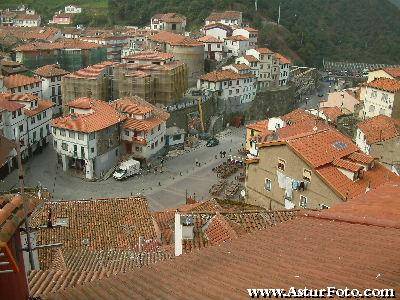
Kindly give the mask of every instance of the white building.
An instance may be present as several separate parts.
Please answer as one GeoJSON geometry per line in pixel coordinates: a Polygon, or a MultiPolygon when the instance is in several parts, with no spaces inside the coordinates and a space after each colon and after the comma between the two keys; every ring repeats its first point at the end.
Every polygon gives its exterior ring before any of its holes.
{"type": "Polygon", "coordinates": [[[258,59],[252,55],[245,55],[235,59],[236,64],[245,64],[250,67],[251,71],[252,74],[259,78],[260,70],[260,63],[258,59]]]}
{"type": "Polygon", "coordinates": [[[292,64],[292,62],[286,57],[278,53],[275,53],[275,58],[277,59],[279,66],[279,76],[278,81],[279,86],[285,86],[289,83],[290,68],[292,64]]]}
{"type": "Polygon", "coordinates": [[[400,81],[392,79],[384,78],[380,78],[372,81],[368,83],[365,87],[363,112],[362,113],[364,118],[370,118],[374,117],[378,115],[384,115],[395,118],[400,118],[400,111],[399,107],[400,103],[400,81]]]}
{"type": "Polygon", "coordinates": [[[232,36],[233,31],[232,27],[229,26],[224,24],[218,23],[213,23],[203,27],[201,31],[206,36],[211,36],[218,39],[219,40],[223,41],[228,37],[232,36]]]}
{"type": "Polygon", "coordinates": [[[235,36],[231,36],[225,39],[224,43],[225,51],[226,52],[228,57],[232,56],[236,57],[244,55],[246,51],[250,49],[249,43],[249,39],[246,37],[241,35],[237,35],[235,36]]]}
{"type": "Polygon", "coordinates": [[[245,37],[249,39],[249,44],[250,48],[256,48],[258,41],[258,30],[255,29],[250,27],[245,27],[243,28],[238,28],[234,29],[232,34],[233,36],[240,35],[245,37]]]}
{"type": "Polygon", "coordinates": [[[74,5],[67,5],[69,6],[65,6],[65,13],[72,14],[77,14],[82,13],[82,8],[78,7],[74,5]]]}
{"type": "Polygon", "coordinates": [[[390,67],[386,67],[388,68],[385,68],[369,72],[368,75],[368,81],[366,82],[371,82],[376,79],[380,78],[384,78],[400,80],[400,68],[390,67]]]}
{"type": "Polygon", "coordinates": [[[234,25],[238,26],[242,26],[243,17],[242,16],[242,12],[234,11],[227,11],[223,12],[212,12],[210,16],[206,18],[205,23],[207,25],[217,23],[221,23],[230,26],[234,25]]]}
{"type": "Polygon", "coordinates": [[[176,33],[185,33],[186,25],[186,19],[187,18],[182,15],[175,13],[167,13],[163,14],[158,14],[154,15],[151,19],[151,29],[153,30],[168,31],[176,33]]]}
{"type": "Polygon", "coordinates": [[[60,115],[62,112],[62,105],[61,82],[61,78],[70,73],[60,68],[56,65],[46,65],[35,70],[34,72],[38,77],[42,79],[42,95],[44,99],[51,99],[54,105],[53,108],[53,115],[60,115]]]}
{"type": "Polygon", "coordinates": [[[54,119],[52,124],[53,128],[52,130],[54,147],[62,163],[62,167],[64,171],[71,170],[73,174],[89,179],[101,178],[111,169],[116,165],[121,155],[120,146],[120,128],[125,118],[109,104],[103,101],[89,98],[79,98],[68,103],[69,111],[68,115],[54,119]]]}
{"type": "Polygon", "coordinates": [[[37,148],[45,146],[49,142],[50,134],[50,122],[52,118],[52,109],[53,103],[47,100],[43,100],[36,96],[31,94],[20,94],[0,93],[0,98],[1,106],[5,111],[3,123],[4,124],[3,133],[5,137],[11,140],[15,140],[17,135],[19,135],[21,143],[21,149],[22,157],[25,158],[32,155],[32,154],[37,148]]]}
{"type": "Polygon", "coordinates": [[[41,17],[40,15],[32,14],[19,14],[14,18],[13,22],[13,26],[20,27],[39,27],[41,23],[41,17]]]}
{"type": "Polygon", "coordinates": [[[220,61],[223,59],[224,55],[224,43],[223,41],[212,36],[205,36],[200,38],[199,37],[198,41],[204,44],[204,50],[205,58],[213,60],[220,61]]]}
{"type": "MultiPolygon", "coordinates": [[[[33,94],[43,99],[42,90],[42,82],[40,78],[36,77],[29,77],[24,75],[18,74],[13,75],[9,76],[3,78],[3,91],[9,92],[14,94],[23,94],[28,93],[33,94]]],[[[2,85],[0,82],[0,87],[2,85]]],[[[2,81],[1,77],[0,81],[2,81]]]]}
{"type": "Polygon", "coordinates": [[[161,153],[164,149],[166,141],[165,135],[166,131],[166,123],[170,114],[161,109],[156,107],[137,96],[119,99],[113,102],[114,108],[126,117],[126,121],[124,122],[121,137],[124,144],[124,149],[126,153],[139,160],[145,161],[154,156],[161,153]]]}
{"type": "Polygon", "coordinates": [[[200,77],[198,81],[197,87],[202,90],[217,93],[220,99],[221,99],[234,110],[235,107],[240,108],[242,104],[248,103],[254,100],[256,93],[256,77],[249,72],[240,74],[232,70],[225,69],[227,70],[221,70],[208,73],[200,77]]]}
{"type": "Polygon", "coordinates": [[[258,48],[256,49],[250,49],[246,51],[246,55],[250,55],[256,58],[259,62],[259,68],[258,87],[260,90],[273,86],[273,79],[272,75],[273,71],[273,62],[274,52],[267,48],[258,48]]]}

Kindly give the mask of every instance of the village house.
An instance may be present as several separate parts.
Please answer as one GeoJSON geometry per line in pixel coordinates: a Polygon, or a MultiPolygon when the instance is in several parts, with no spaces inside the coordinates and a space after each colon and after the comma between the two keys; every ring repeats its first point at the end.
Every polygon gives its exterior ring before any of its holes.
{"type": "Polygon", "coordinates": [[[62,112],[62,102],[61,81],[62,77],[70,73],[62,69],[57,65],[47,65],[34,70],[35,75],[42,79],[42,95],[44,99],[49,99],[54,103],[53,110],[53,116],[59,116],[62,112]]]}
{"type": "Polygon", "coordinates": [[[249,47],[252,48],[256,48],[258,43],[258,30],[250,27],[245,27],[243,28],[235,28],[233,31],[232,35],[235,36],[240,35],[245,37],[248,38],[249,42],[249,47]]]}
{"type": "Polygon", "coordinates": [[[240,35],[234,35],[225,39],[224,44],[224,50],[226,53],[228,57],[232,56],[236,57],[244,55],[248,49],[250,49],[249,43],[249,39],[247,37],[240,35]]]}
{"type": "Polygon", "coordinates": [[[242,12],[234,11],[226,11],[224,12],[212,12],[210,16],[206,18],[205,22],[205,26],[206,25],[217,23],[221,23],[230,26],[235,25],[241,27],[242,25],[243,18],[242,16],[242,12]]]}
{"type": "Polygon", "coordinates": [[[82,13],[82,8],[74,5],[68,5],[67,7],[66,5],[64,9],[65,13],[70,14],[78,14],[82,13]]]}
{"type": "Polygon", "coordinates": [[[124,145],[125,152],[131,156],[141,161],[145,161],[154,156],[158,155],[164,151],[166,141],[165,137],[166,129],[166,123],[170,114],[136,96],[132,97],[127,97],[116,100],[112,104],[117,111],[126,117],[126,120],[122,126],[121,140],[124,145]]]}
{"type": "Polygon", "coordinates": [[[400,171],[400,120],[383,115],[379,115],[372,118],[361,122],[357,124],[357,129],[355,139],[356,144],[363,152],[374,157],[378,158],[380,162],[390,170],[399,175],[400,171]]]}
{"type": "Polygon", "coordinates": [[[6,77],[0,78],[0,82],[3,81],[0,85],[0,91],[8,92],[18,94],[22,94],[29,93],[43,98],[42,89],[42,80],[38,77],[31,77],[24,75],[20,74],[16,74],[6,77]],[[3,90],[1,89],[3,84],[3,90]]]}
{"type": "Polygon", "coordinates": [[[52,125],[53,145],[58,157],[61,162],[63,171],[74,170],[73,174],[77,175],[90,180],[103,177],[111,168],[115,166],[121,156],[120,145],[120,129],[125,117],[117,111],[111,105],[104,101],[90,98],[79,98],[67,103],[69,111],[65,116],[53,119],[52,125]]]}
{"type": "Polygon", "coordinates": [[[235,59],[236,64],[245,64],[250,67],[251,71],[252,74],[259,78],[260,74],[260,64],[258,59],[252,55],[245,55],[235,59]]]}
{"type": "Polygon", "coordinates": [[[259,62],[258,89],[261,90],[265,89],[273,85],[272,70],[274,52],[266,48],[258,48],[256,49],[250,49],[246,51],[246,55],[255,57],[259,62]]]}
{"type": "Polygon", "coordinates": [[[210,93],[215,93],[221,101],[220,105],[222,110],[231,111],[238,111],[242,109],[244,105],[253,101],[256,94],[256,77],[249,72],[237,73],[231,69],[229,70],[220,70],[211,72],[201,76],[198,81],[197,88],[210,93]]]}
{"type": "Polygon", "coordinates": [[[41,16],[36,14],[30,14],[22,13],[18,13],[12,19],[12,26],[19,27],[39,27],[41,23],[41,16]]]}
{"type": "Polygon", "coordinates": [[[25,75],[29,70],[24,66],[20,63],[14,61],[8,60],[1,60],[0,63],[0,77],[1,75],[5,76],[9,76],[17,74],[20,74],[25,75]]]}
{"type": "Polygon", "coordinates": [[[186,25],[186,17],[182,15],[175,13],[166,13],[164,14],[158,14],[154,15],[151,19],[151,29],[154,30],[167,31],[175,33],[185,33],[186,25]]]}
{"type": "Polygon", "coordinates": [[[219,40],[223,41],[227,38],[233,35],[233,31],[232,27],[229,26],[221,23],[213,23],[208,25],[207,25],[202,28],[201,31],[205,36],[211,36],[219,40]]]}
{"type": "Polygon", "coordinates": [[[191,38],[169,32],[164,31],[148,37],[149,45],[151,49],[157,49],[162,52],[171,53],[175,56],[175,60],[183,62],[187,65],[188,79],[188,86],[191,87],[195,86],[198,78],[204,73],[204,44],[191,38]]]}
{"type": "Polygon", "coordinates": [[[340,91],[329,93],[328,92],[327,99],[324,101],[320,102],[320,108],[332,107],[336,107],[340,108],[343,112],[350,113],[355,113],[357,107],[360,103],[359,99],[357,99],[357,97],[354,91],[350,90],[342,90],[344,91],[340,91]]]}
{"type": "Polygon", "coordinates": [[[368,83],[374,81],[375,79],[384,78],[391,79],[400,80],[400,68],[398,67],[396,68],[392,67],[388,67],[386,68],[380,69],[368,72],[368,79],[367,81],[368,83]]]}
{"type": "Polygon", "coordinates": [[[363,102],[363,109],[362,114],[364,119],[374,117],[378,115],[384,115],[395,118],[400,118],[400,81],[392,79],[384,78],[378,78],[366,84],[365,88],[365,92],[363,102]]]}
{"type": "Polygon", "coordinates": [[[65,13],[59,12],[60,13],[56,13],[50,21],[49,19],[49,24],[64,25],[68,25],[72,24],[73,19],[73,15],[69,13],[65,13]]]}
{"type": "Polygon", "coordinates": [[[372,157],[364,153],[348,138],[334,129],[327,128],[302,134],[295,135],[289,138],[265,142],[258,145],[259,151],[258,157],[247,160],[246,175],[246,203],[260,206],[274,210],[284,208],[288,209],[299,208],[318,209],[330,207],[335,204],[351,199],[392,180],[399,182],[399,177],[387,169],[372,157]]]}
{"type": "Polygon", "coordinates": [[[290,69],[290,68],[292,64],[291,60],[284,56],[278,53],[275,54],[279,65],[279,69],[278,86],[282,87],[283,86],[287,86],[289,81],[290,69]]]}
{"type": "Polygon", "coordinates": [[[224,42],[221,40],[212,36],[208,36],[206,35],[196,40],[204,44],[204,58],[207,59],[213,60],[220,61],[224,58],[224,42]]]}
{"type": "Polygon", "coordinates": [[[53,103],[48,100],[41,100],[38,96],[31,94],[22,94],[0,93],[0,107],[4,110],[2,115],[3,123],[3,135],[10,140],[15,140],[19,136],[21,144],[21,156],[24,158],[31,156],[36,150],[45,146],[49,142],[50,136],[50,122],[52,118],[52,111],[53,103]]]}
{"type": "Polygon", "coordinates": [[[61,78],[61,82],[62,104],[64,112],[68,111],[67,106],[69,102],[77,98],[85,97],[90,98],[98,99],[106,101],[112,100],[114,95],[112,83],[113,67],[117,63],[106,61],[74,72],[66,75],[61,78]]]}

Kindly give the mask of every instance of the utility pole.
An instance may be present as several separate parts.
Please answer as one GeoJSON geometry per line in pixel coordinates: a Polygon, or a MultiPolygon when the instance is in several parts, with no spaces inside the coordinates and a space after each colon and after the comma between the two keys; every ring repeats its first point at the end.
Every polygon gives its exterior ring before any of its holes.
{"type": "Polygon", "coordinates": [[[30,230],[28,216],[27,197],[25,197],[24,192],[24,175],[21,156],[20,143],[20,136],[19,127],[16,131],[15,141],[16,141],[17,160],[19,173],[19,182],[20,192],[23,202],[23,206],[25,218],[24,224],[27,242],[29,260],[32,271],[35,268],[34,263],[31,241],[30,236],[30,230]]]}
{"type": "Polygon", "coordinates": [[[279,2],[278,13],[278,22],[277,20],[278,27],[280,25],[281,11],[281,6],[279,2]]]}
{"type": "Polygon", "coordinates": [[[258,9],[258,7],[257,0],[255,0],[255,11],[259,10],[258,9]]]}

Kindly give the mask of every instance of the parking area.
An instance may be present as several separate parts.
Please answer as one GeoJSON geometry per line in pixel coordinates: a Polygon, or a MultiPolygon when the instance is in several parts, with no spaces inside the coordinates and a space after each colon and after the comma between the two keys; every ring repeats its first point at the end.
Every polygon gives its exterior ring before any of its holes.
{"type": "MultiPolygon", "coordinates": [[[[237,155],[237,150],[243,147],[245,133],[244,128],[230,128],[218,134],[219,145],[212,147],[206,147],[204,141],[197,147],[184,152],[179,156],[171,158],[165,160],[162,174],[160,171],[132,177],[122,181],[117,181],[112,177],[103,181],[88,182],[63,172],[61,166],[57,163],[56,155],[50,145],[43,152],[33,157],[24,165],[25,171],[25,186],[32,186],[41,185],[48,188],[53,195],[54,200],[67,200],[97,198],[122,197],[139,194],[145,195],[148,199],[152,209],[156,210],[174,207],[184,203],[186,192],[190,195],[195,194],[197,199],[205,199],[209,196],[208,192],[210,187],[218,181],[218,179],[212,169],[225,160],[219,156],[220,151],[226,151],[227,155],[237,155]],[[197,160],[201,166],[196,166],[197,160]]],[[[0,190],[5,191],[18,186],[18,174],[15,170],[0,183],[0,190]]]]}

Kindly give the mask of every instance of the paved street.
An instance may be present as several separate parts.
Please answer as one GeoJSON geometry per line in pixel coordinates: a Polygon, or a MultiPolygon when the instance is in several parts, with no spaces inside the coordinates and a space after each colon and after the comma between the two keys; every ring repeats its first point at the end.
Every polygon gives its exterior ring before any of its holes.
{"type": "MultiPolygon", "coordinates": [[[[120,182],[112,178],[104,181],[88,182],[76,177],[70,176],[62,171],[61,166],[57,165],[55,153],[50,145],[40,154],[33,157],[24,165],[26,174],[25,179],[26,186],[35,186],[40,183],[51,191],[55,200],[64,200],[113,197],[134,195],[140,193],[147,197],[151,208],[155,210],[174,207],[184,203],[186,190],[190,194],[195,193],[197,199],[207,198],[209,187],[218,180],[212,169],[224,160],[219,158],[219,152],[224,150],[229,154],[230,149],[232,154],[237,155],[237,150],[242,147],[245,132],[243,128],[230,128],[219,135],[220,144],[212,148],[206,147],[204,142],[198,147],[177,157],[168,159],[164,164],[164,173],[136,176],[120,182]],[[201,163],[201,167],[195,167],[195,159],[201,163]],[[216,154],[218,158],[214,159],[216,154]]],[[[14,170],[0,185],[0,190],[7,190],[18,185],[18,173],[14,170]]]]}
{"type": "Polygon", "coordinates": [[[330,84],[326,82],[319,82],[319,88],[311,95],[307,96],[305,96],[309,98],[306,102],[304,101],[300,104],[300,108],[309,109],[314,109],[318,108],[320,102],[326,100],[327,98],[327,94],[329,90],[333,91],[333,87],[329,88],[330,84]],[[322,94],[324,96],[320,97],[319,96],[317,96],[322,94]]]}

